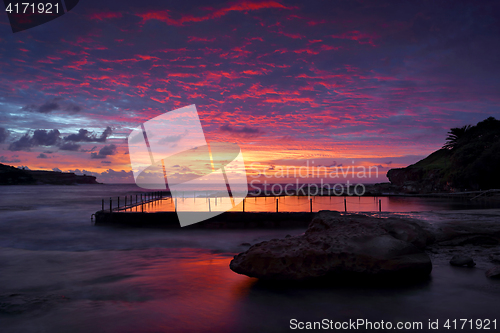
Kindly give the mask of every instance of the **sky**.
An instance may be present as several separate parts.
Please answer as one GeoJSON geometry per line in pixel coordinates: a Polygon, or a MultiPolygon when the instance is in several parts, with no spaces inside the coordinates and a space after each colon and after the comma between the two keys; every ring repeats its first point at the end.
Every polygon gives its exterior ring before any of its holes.
{"type": "Polygon", "coordinates": [[[82,0],[74,9],[53,21],[13,34],[5,11],[0,17],[0,163],[37,169],[68,171],[96,175],[99,181],[110,183],[133,182],[126,137],[139,125],[168,111],[195,104],[208,142],[234,142],[240,146],[250,175],[283,167],[298,167],[314,163],[318,166],[377,166],[380,176],[366,182],[387,181],[385,174],[391,168],[412,164],[441,147],[450,128],[476,123],[490,116],[500,118],[500,3],[496,1],[282,1],[106,1],[82,0]]]}

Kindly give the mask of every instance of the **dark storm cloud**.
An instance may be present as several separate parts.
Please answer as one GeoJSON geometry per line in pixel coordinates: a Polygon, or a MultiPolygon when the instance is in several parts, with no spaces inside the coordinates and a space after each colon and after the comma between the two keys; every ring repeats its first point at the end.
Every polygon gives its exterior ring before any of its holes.
{"type": "Polygon", "coordinates": [[[251,126],[234,127],[228,124],[224,124],[219,127],[220,130],[225,132],[229,132],[246,136],[252,136],[257,135],[262,133],[261,129],[250,127],[251,126]]]}
{"type": "Polygon", "coordinates": [[[99,138],[98,138],[96,142],[105,142],[108,137],[112,134],[112,130],[111,127],[108,126],[103,132],[99,138]]]}
{"type": "Polygon", "coordinates": [[[0,126],[0,143],[6,142],[5,141],[9,135],[10,134],[8,130],[4,128],[1,128],[0,126]]]}
{"type": "Polygon", "coordinates": [[[60,132],[56,129],[52,130],[35,130],[33,134],[33,139],[34,143],[38,145],[42,145],[46,146],[55,145],[58,141],[60,137],[60,132]]]}
{"type": "Polygon", "coordinates": [[[22,161],[18,159],[12,159],[4,156],[0,156],[0,163],[18,163],[22,161]]]}
{"type": "Polygon", "coordinates": [[[59,147],[60,150],[73,151],[78,151],[81,146],[81,145],[71,142],[66,142],[62,144],[59,147]]]}
{"type": "Polygon", "coordinates": [[[58,97],[39,105],[35,104],[30,104],[23,107],[22,110],[26,111],[35,112],[46,114],[50,113],[53,111],[60,111],[58,110],[66,111],[72,113],[80,112],[83,108],[71,102],[64,102],[64,98],[58,97]]]}
{"type": "Polygon", "coordinates": [[[41,153],[36,157],[42,159],[47,159],[48,157],[46,154],[42,153],[41,153]]]}
{"type": "Polygon", "coordinates": [[[35,130],[31,135],[29,131],[19,139],[13,142],[9,145],[8,149],[12,151],[18,151],[22,150],[29,151],[32,147],[43,146],[50,146],[57,145],[60,140],[60,133],[57,129],[51,130],[43,130],[35,130]]]}
{"type": "Polygon", "coordinates": [[[116,153],[116,149],[117,149],[116,145],[112,144],[105,146],[104,147],[100,149],[98,153],[93,152],[92,154],[91,152],[91,158],[94,159],[103,159],[110,155],[115,155],[116,153]]]}
{"type": "Polygon", "coordinates": [[[112,129],[108,126],[99,137],[95,134],[85,129],[80,129],[78,133],[79,134],[73,134],[69,135],[64,138],[65,141],[80,142],[105,142],[107,139],[112,133],[112,129]]]}
{"type": "Polygon", "coordinates": [[[24,107],[23,106],[23,110],[27,111],[43,113],[49,113],[53,111],[58,110],[60,109],[60,105],[58,103],[54,101],[50,101],[40,105],[31,104],[24,107]]]}
{"type": "Polygon", "coordinates": [[[68,104],[67,106],[66,104],[65,110],[71,112],[76,112],[74,113],[82,111],[84,109],[80,106],[75,104],[68,104]]]}

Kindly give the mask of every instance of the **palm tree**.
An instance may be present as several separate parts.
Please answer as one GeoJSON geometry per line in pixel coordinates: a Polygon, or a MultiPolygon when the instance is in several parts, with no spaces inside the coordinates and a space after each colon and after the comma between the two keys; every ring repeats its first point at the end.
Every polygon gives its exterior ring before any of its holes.
{"type": "Polygon", "coordinates": [[[448,135],[446,139],[446,143],[444,144],[442,148],[451,150],[452,149],[456,148],[460,140],[464,138],[465,136],[470,130],[472,126],[470,125],[466,125],[460,128],[452,128],[448,133],[448,135]]]}

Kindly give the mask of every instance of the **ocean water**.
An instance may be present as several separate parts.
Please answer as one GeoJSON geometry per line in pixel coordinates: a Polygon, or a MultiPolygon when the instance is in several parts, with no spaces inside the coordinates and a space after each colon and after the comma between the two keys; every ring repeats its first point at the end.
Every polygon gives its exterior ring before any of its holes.
{"type": "MultiPolygon", "coordinates": [[[[396,212],[400,213],[421,212],[437,210],[454,210],[500,208],[500,203],[491,202],[482,200],[471,200],[467,198],[433,198],[411,197],[383,197],[323,196],[291,196],[269,197],[253,197],[249,196],[245,199],[245,208],[240,196],[237,201],[238,205],[232,205],[232,199],[228,197],[217,197],[214,193],[207,197],[205,193],[197,193],[192,192],[176,199],[164,198],[163,200],[141,206],[135,206],[122,210],[130,212],[141,211],[147,212],[175,211],[175,201],[183,210],[192,211],[224,211],[224,207],[233,207],[230,211],[261,212],[303,212],[326,210],[331,210],[353,212],[396,212]]],[[[129,195],[127,199],[129,203],[135,203],[136,198],[129,195]]],[[[114,196],[112,204],[115,209],[117,205],[117,198],[114,196]]],[[[105,209],[109,209],[109,200],[108,197],[105,201],[105,209]]],[[[123,196],[119,204],[123,207],[124,201],[123,196]]],[[[140,202],[140,195],[137,200],[140,202]]]]}
{"type": "MultiPolygon", "coordinates": [[[[248,245],[272,238],[301,234],[304,230],[179,230],[131,229],[92,226],[90,216],[101,208],[101,199],[141,193],[135,185],[84,185],[80,186],[0,186],[0,332],[289,332],[291,319],[304,322],[327,319],[340,322],[361,319],[373,322],[423,322],[423,331],[428,331],[428,321],[438,321],[442,332],[446,319],[474,319],[482,319],[497,320],[497,330],[500,323],[497,306],[500,298],[500,282],[485,278],[483,266],[472,269],[451,267],[446,261],[435,261],[430,279],[417,285],[408,286],[362,287],[341,285],[297,287],[263,285],[255,279],[236,274],[229,269],[229,263],[234,255],[247,249],[248,245]]],[[[424,211],[445,209],[484,208],[484,203],[473,204],[456,201],[414,198],[384,198],[386,207],[399,206],[403,216],[423,217],[433,224],[440,221],[424,211]]],[[[461,332],[477,331],[466,326],[461,332]]],[[[357,198],[347,198],[354,203],[357,198]]]]}

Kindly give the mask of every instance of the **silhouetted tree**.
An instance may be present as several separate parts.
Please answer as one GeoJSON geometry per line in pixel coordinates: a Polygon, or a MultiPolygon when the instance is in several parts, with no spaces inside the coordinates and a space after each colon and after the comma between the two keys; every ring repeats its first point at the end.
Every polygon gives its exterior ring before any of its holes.
{"type": "Polygon", "coordinates": [[[448,135],[446,139],[446,143],[443,146],[443,148],[448,149],[453,149],[457,147],[458,143],[462,140],[463,140],[470,130],[472,126],[470,125],[466,125],[460,128],[452,128],[448,133],[448,135]]]}

